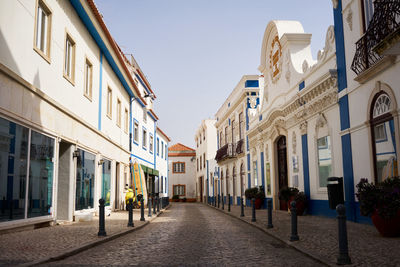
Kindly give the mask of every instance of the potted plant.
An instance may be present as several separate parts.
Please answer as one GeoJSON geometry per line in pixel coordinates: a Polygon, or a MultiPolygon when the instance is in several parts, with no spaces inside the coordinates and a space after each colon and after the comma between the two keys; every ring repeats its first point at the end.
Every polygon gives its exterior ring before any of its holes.
{"type": "Polygon", "coordinates": [[[284,210],[289,209],[290,207],[290,202],[293,201],[295,196],[299,191],[297,188],[291,187],[285,187],[287,186],[280,188],[279,194],[278,194],[281,205],[281,209],[284,210]]]}
{"type": "Polygon", "coordinates": [[[178,202],[179,200],[179,195],[173,195],[172,200],[172,202],[178,202]]]}
{"type": "Polygon", "coordinates": [[[255,205],[256,209],[260,209],[263,203],[265,198],[265,194],[263,186],[258,186],[260,187],[255,187],[247,189],[246,188],[245,194],[246,198],[251,200],[251,199],[255,198],[255,205]]]}
{"type": "Polygon", "coordinates": [[[363,177],[357,185],[357,191],[356,196],[360,204],[360,213],[364,216],[370,216],[374,225],[382,236],[389,237],[400,236],[400,177],[392,177],[376,184],[370,183],[363,177]]]}
{"type": "Polygon", "coordinates": [[[307,207],[307,198],[304,192],[298,192],[294,197],[294,199],[292,200],[296,201],[296,205],[297,213],[298,216],[302,216],[304,212],[306,207],[307,207]]]}

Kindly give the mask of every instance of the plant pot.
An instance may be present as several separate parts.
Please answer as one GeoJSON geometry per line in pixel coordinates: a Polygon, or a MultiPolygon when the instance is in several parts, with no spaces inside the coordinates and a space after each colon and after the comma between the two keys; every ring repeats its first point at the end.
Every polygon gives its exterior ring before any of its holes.
{"type": "Polygon", "coordinates": [[[263,203],[263,199],[259,198],[256,198],[255,201],[255,208],[257,209],[261,209],[263,203]]]}
{"type": "Polygon", "coordinates": [[[393,218],[389,219],[385,219],[383,218],[379,215],[377,210],[375,210],[373,214],[371,216],[372,221],[374,225],[380,234],[385,237],[395,237],[400,236],[400,210],[398,211],[396,216],[393,218]]]}
{"type": "MultiPolygon", "coordinates": [[[[297,216],[302,216],[304,214],[305,208],[306,206],[304,201],[296,201],[296,208],[297,216]]],[[[294,202],[295,197],[293,195],[291,198],[290,196],[290,200],[287,203],[287,205],[289,213],[290,213],[291,206],[290,204],[293,200],[294,202]]]]}

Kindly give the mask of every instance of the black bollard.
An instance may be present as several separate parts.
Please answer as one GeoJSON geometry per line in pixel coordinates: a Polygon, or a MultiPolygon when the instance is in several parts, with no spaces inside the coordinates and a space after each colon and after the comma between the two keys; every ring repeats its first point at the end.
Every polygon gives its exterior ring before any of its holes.
{"type": "Polygon", "coordinates": [[[13,220],[13,199],[11,199],[10,204],[10,208],[9,219],[12,220],[13,220]]]}
{"type": "Polygon", "coordinates": [[[292,201],[290,204],[291,208],[290,207],[291,215],[291,232],[290,241],[298,241],[299,239],[299,237],[297,231],[297,216],[296,201],[292,201]]]}
{"type": "Polygon", "coordinates": [[[128,222],[127,227],[134,227],[133,218],[133,198],[131,198],[129,199],[128,210],[129,211],[128,222]]]}
{"type": "Polygon", "coordinates": [[[218,206],[217,205],[217,198],[218,197],[214,196],[214,207],[218,206]]]}
{"type": "Polygon", "coordinates": [[[231,201],[230,194],[228,194],[228,212],[232,211],[231,210],[231,201]]]}
{"type": "Polygon", "coordinates": [[[157,212],[160,212],[160,200],[158,196],[157,199],[157,212]]]}
{"type": "Polygon", "coordinates": [[[2,214],[4,214],[5,213],[6,201],[5,197],[3,197],[2,202],[2,206],[1,211],[2,209],[2,214]]]}
{"type": "Polygon", "coordinates": [[[145,221],[144,212],[144,199],[142,196],[140,200],[141,206],[141,216],[140,221],[145,221]]]}
{"type": "Polygon", "coordinates": [[[98,236],[106,236],[105,225],[105,201],[104,199],[100,199],[99,202],[99,229],[98,236]]]}
{"type": "Polygon", "coordinates": [[[245,216],[244,213],[244,208],[243,197],[240,198],[241,204],[241,212],[240,217],[244,217],[245,216]]]}
{"type": "Polygon", "coordinates": [[[153,197],[153,214],[156,214],[156,197],[153,197]]]}
{"type": "Polygon", "coordinates": [[[150,197],[148,199],[148,217],[152,217],[152,211],[151,213],[152,205],[152,201],[150,197]]]}
{"type": "Polygon", "coordinates": [[[222,210],[224,210],[224,195],[222,193],[222,210]]]}
{"type": "Polygon", "coordinates": [[[256,215],[255,202],[255,198],[252,198],[252,217],[251,222],[256,222],[256,215]]]}
{"type": "Polygon", "coordinates": [[[339,250],[339,255],[337,259],[337,264],[340,265],[344,265],[351,264],[351,260],[349,256],[348,249],[347,229],[346,220],[346,210],[344,205],[343,204],[339,204],[336,208],[337,213],[338,225],[339,250]]]}
{"type": "Polygon", "coordinates": [[[272,219],[272,200],[270,199],[267,200],[268,216],[268,221],[267,228],[273,228],[272,219]]]}
{"type": "Polygon", "coordinates": [[[218,195],[218,208],[220,208],[220,195],[218,195]]]}

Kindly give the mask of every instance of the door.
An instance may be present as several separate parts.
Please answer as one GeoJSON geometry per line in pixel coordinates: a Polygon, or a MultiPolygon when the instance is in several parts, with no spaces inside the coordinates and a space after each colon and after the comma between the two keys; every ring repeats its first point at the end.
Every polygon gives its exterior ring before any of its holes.
{"type": "MultiPolygon", "coordinates": [[[[287,166],[287,157],[286,140],[286,136],[282,136],[278,139],[277,144],[277,148],[278,176],[278,183],[279,187],[278,190],[279,190],[284,187],[288,187],[287,166]]],[[[287,205],[284,201],[280,201],[280,209],[283,210],[287,210],[287,205]]]]}
{"type": "Polygon", "coordinates": [[[118,206],[120,205],[119,201],[120,181],[120,164],[118,161],[116,164],[116,175],[115,194],[115,207],[114,207],[117,211],[120,207],[118,206]]]}
{"type": "Polygon", "coordinates": [[[203,200],[203,177],[200,177],[199,180],[200,196],[200,202],[204,201],[203,200]]]}

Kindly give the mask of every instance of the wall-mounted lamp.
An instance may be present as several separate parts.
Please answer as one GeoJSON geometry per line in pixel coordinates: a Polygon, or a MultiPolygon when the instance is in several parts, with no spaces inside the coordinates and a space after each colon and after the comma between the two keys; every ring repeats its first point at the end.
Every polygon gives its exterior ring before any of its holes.
{"type": "Polygon", "coordinates": [[[73,153],[73,158],[75,158],[76,156],[76,158],[80,156],[80,154],[79,150],[75,150],[73,153]]]}
{"type": "Polygon", "coordinates": [[[98,165],[102,165],[104,162],[103,158],[102,160],[101,158],[98,163],[98,165]]]}

